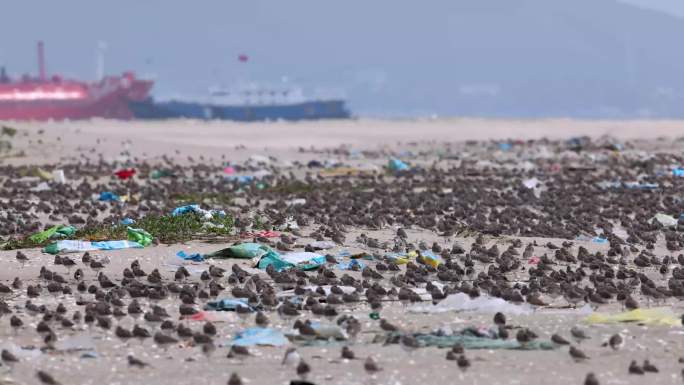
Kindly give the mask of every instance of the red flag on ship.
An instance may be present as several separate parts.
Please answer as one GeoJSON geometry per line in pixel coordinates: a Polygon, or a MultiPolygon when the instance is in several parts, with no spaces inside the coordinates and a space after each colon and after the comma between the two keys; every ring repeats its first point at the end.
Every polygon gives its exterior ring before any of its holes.
{"type": "Polygon", "coordinates": [[[247,55],[245,54],[241,54],[238,56],[238,60],[241,62],[247,62],[249,59],[247,55]]]}

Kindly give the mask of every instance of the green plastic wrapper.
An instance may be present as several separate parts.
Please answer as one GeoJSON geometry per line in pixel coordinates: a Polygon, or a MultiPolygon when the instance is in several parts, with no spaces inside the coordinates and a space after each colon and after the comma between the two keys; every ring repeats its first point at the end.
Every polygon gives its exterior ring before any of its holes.
{"type": "Polygon", "coordinates": [[[128,240],[136,242],[144,247],[145,247],[152,243],[153,236],[143,229],[128,227],[127,232],[128,240]]]}
{"type": "Polygon", "coordinates": [[[33,242],[38,243],[42,243],[50,239],[59,237],[64,238],[69,237],[75,234],[76,230],[73,226],[67,225],[56,225],[41,232],[36,233],[28,238],[33,242]]]}

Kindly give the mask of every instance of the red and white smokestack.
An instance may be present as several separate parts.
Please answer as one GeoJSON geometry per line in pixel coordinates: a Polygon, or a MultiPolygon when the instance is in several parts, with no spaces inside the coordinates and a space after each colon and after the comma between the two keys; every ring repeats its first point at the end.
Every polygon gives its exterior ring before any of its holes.
{"type": "Polygon", "coordinates": [[[45,58],[44,57],[44,45],[43,41],[39,41],[37,45],[38,53],[38,58],[39,74],[41,82],[46,80],[45,58]]]}

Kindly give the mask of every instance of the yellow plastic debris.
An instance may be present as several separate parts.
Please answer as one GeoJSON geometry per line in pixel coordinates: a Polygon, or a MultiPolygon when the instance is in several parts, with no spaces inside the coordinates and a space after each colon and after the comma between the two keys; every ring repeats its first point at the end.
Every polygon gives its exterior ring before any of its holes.
{"type": "Polygon", "coordinates": [[[37,168],[33,169],[31,175],[37,177],[41,178],[40,179],[45,181],[53,179],[53,175],[49,172],[46,171],[39,167],[35,167],[37,168]]]}
{"type": "Polygon", "coordinates": [[[625,322],[632,322],[640,324],[653,325],[680,326],[682,325],[681,319],[677,318],[670,308],[664,307],[656,307],[658,308],[638,309],[615,314],[595,313],[588,316],[585,320],[585,322],[592,324],[618,323],[625,322]]]}

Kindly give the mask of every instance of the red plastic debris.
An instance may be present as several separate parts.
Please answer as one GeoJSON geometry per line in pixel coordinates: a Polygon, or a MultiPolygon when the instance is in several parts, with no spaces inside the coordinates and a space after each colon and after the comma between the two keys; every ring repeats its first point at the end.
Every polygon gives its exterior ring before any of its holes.
{"type": "Polygon", "coordinates": [[[528,264],[536,265],[540,262],[540,258],[535,256],[528,260],[528,264]]]}
{"type": "Polygon", "coordinates": [[[129,169],[124,169],[116,171],[114,174],[120,179],[125,180],[131,178],[134,174],[135,176],[136,170],[133,168],[127,168],[129,169]]]}
{"type": "Polygon", "coordinates": [[[243,238],[264,237],[267,238],[276,238],[281,236],[280,232],[275,231],[263,230],[262,231],[252,232],[244,232],[240,234],[240,237],[243,238]]]}

